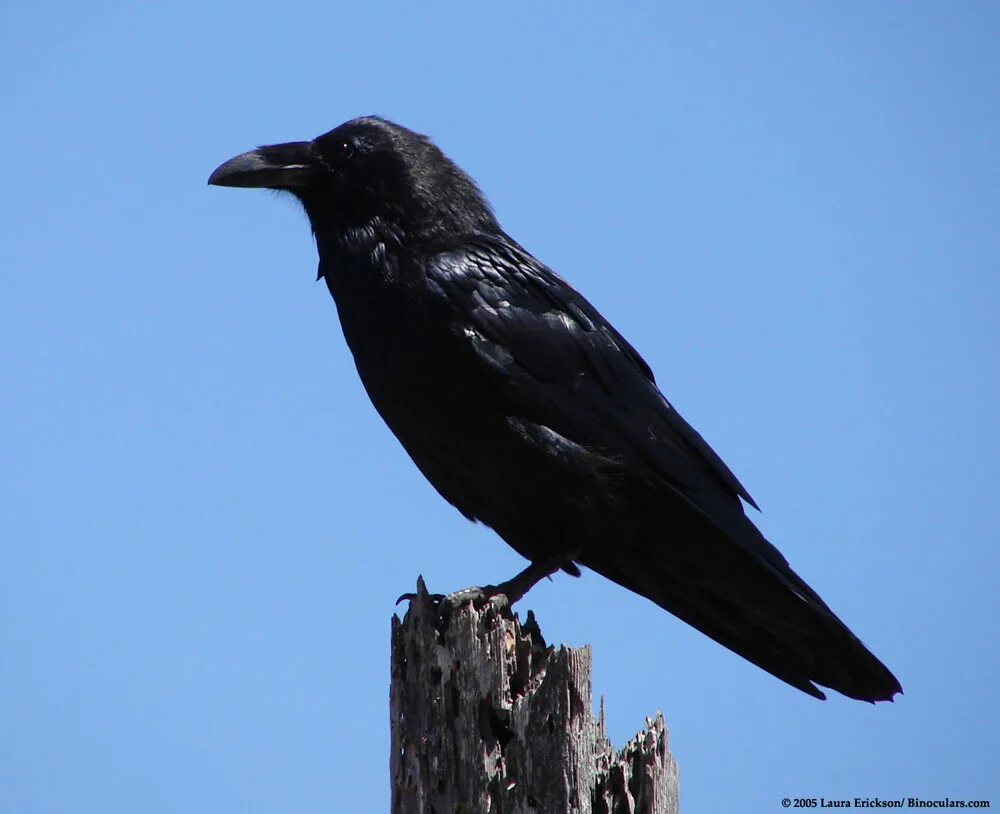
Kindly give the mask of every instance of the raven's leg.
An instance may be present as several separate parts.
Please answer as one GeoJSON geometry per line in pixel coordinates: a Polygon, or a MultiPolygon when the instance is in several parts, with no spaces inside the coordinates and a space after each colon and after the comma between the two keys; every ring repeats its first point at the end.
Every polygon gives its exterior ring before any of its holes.
{"type": "MultiPolygon", "coordinates": [[[[502,595],[507,599],[507,605],[511,606],[524,597],[530,589],[542,579],[551,575],[565,566],[570,566],[580,551],[574,551],[555,557],[534,561],[512,578],[498,584],[466,588],[447,595],[434,594],[430,596],[435,602],[459,606],[471,601],[477,606],[481,606],[494,597],[502,595]]],[[[400,596],[396,603],[415,599],[415,594],[408,593],[400,596]]]]}
{"type": "Polygon", "coordinates": [[[571,563],[580,551],[575,551],[568,555],[564,555],[534,562],[515,576],[495,586],[486,586],[483,590],[489,592],[490,596],[500,594],[506,596],[511,606],[525,596],[532,587],[545,577],[549,577],[564,566],[571,563]]]}

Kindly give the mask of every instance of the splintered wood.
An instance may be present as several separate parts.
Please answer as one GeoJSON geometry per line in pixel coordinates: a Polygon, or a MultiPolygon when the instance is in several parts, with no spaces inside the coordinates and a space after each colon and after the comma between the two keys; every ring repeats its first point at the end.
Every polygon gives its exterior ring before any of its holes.
{"type": "Polygon", "coordinates": [[[440,613],[421,580],[402,623],[395,615],[392,620],[391,709],[392,814],[675,814],[678,810],[678,776],[662,715],[646,720],[646,728],[617,753],[606,739],[603,723],[592,712],[590,646],[577,649],[547,647],[531,611],[522,625],[501,600],[494,599],[478,610],[470,603],[440,613]]]}

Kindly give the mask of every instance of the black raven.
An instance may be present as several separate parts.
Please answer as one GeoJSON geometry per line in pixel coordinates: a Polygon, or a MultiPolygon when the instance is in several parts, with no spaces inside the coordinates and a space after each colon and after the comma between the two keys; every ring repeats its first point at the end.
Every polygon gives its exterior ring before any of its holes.
{"type": "Polygon", "coordinates": [[[660,393],[648,363],[586,299],[503,231],[476,184],[427,138],[381,117],[354,118],[314,140],[265,146],[228,160],[211,174],[209,184],[288,191],[298,198],[307,213],[319,252],[319,271],[332,295],[361,380],[376,409],[432,486],[467,518],[487,524],[532,564],[515,578],[483,590],[516,600],[541,578],[560,569],[577,576],[582,565],[647,598],[783,681],[819,699],[826,698],[813,682],[863,701],[891,700],[901,689],[899,682],[796,573],[746,516],[741,500],[757,505],[727,466],[660,393]]]}

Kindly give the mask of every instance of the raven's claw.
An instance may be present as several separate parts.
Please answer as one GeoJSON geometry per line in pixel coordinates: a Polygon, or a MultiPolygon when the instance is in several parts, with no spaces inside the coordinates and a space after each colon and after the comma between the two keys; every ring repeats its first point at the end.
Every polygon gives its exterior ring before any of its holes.
{"type": "MultiPolygon", "coordinates": [[[[395,602],[395,606],[397,606],[404,601],[413,602],[418,596],[418,594],[413,592],[408,592],[399,596],[395,602]]],[[[446,598],[444,594],[427,594],[428,598],[436,605],[441,603],[446,598]]]]}

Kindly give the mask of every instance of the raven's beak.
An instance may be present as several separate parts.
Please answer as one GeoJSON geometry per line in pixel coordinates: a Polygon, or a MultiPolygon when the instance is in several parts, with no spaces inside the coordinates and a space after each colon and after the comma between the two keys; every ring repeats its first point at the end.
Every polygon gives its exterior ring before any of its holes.
{"type": "Polygon", "coordinates": [[[316,163],[311,142],[292,142],[261,147],[232,158],[221,165],[210,175],[207,184],[234,187],[284,189],[308,186],[315,177],[316,163]]]}

